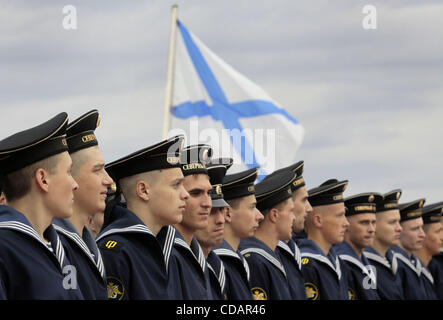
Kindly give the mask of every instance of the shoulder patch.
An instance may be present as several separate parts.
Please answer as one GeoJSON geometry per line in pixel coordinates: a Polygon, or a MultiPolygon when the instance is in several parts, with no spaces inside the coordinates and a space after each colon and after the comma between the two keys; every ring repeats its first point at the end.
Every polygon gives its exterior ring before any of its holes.
{"type": "Polygon", "coordinates": [[[354,290],[350,287],[348,287],[348,299],[351,300],[356,300],[356,296],[354,290]]]}
{"type": "Polygon", "coordinates": [[[108,299],[113,300],[122,300],[123,297],[125,292],[125,289],[120,279],[116,278],[117,277],[108,276],[106,280],[107,281],[107,285],[108,299]]]}
{"type": "Polygon", "coordinates": [[[318,298],[319,291],[316,285],[312,284],[314,283],[305,283],[305,286],[306,296],[308,300],[317,300],[318,298]]]}
{"type": "Polygon", "coordinates": [[[253,297],[254,300],[268,300],[267,294],[265,290],[259,287],[255,287],[251,289],[251,290],[253,297]]]}
{"type": "Polygon", "coordinates": [[[303,265],[307,265],[310,261],[310,259],[305,257],[301,259],[302,266],[303,265]]]}
{"type": "Polygon", "coordinates": [[[118,252],[120,251],[123,244],[124,243],[113,240],[108,240],[108,241],[101,245],[100,248],[111,250],[118,252]]]}

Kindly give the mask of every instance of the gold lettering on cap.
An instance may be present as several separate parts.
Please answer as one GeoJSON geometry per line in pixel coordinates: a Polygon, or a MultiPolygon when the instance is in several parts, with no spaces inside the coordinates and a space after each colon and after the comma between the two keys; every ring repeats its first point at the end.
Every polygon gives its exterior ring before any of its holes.
{"type": "Polygon", "coordinates": [[[361,206],[356,206],[354,207],[354,211],[375,211],[375,206],[373,205],[363,205],[361,206]]]}
{"type": "Polygon", "coordinates": [[[407,217],[414,217],[419,216],[421,215],[421,211],[412,211],[414,212],[409,212],[407,213],[407,217]]]}
{"type": "Polygon", "coordinates": [[[388,209],[391,208],[395,208],[397,207],[397,203],[386,203],[385,205],[384,203],[384,208],[388,209]]]}
{"type": "Polygon", "coordinates": [[[442,217],[439,216],[430,216],[430,221],[433,222],[440,222],[440,218],[442,217]]]}
{"type": "Polygon", "coordinates": [[[337,195],[333,196],[333,199],[334,201],[341,200],[343,199],[343,195],[341,194],[339,195],[337,195]]]}
{"type": "Polygon", "coordinates": [[[249,192],[255,192],[255,190],[254,186],[249,186],[248,189],[249,192]]]}
{"type": "Polygon", "coordinates": [[[87,135],[86,135],[81,138],[83,143],[86,143],[87,142],[96,140],[96,138],[95,134],[89,134],[87,135]]]}
{"type": "Polygon", "coordinates": [[[187,170],[204,169],[207,167],[204,164],[200,163],[190,163],[192,164],[187,164],[182,166],[182,169],[186,171],[187,170]]]}

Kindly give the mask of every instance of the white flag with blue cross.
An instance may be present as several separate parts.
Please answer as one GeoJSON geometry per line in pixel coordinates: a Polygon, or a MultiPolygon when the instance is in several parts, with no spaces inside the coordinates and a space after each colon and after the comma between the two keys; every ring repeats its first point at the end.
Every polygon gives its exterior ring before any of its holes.
{"type": "Polygon", "coordinates": [[[178,20],[178,27],[173,75],[172,113],[169,137],[179,133],[185,133],[188,144],[207,143],[213,147],[214,157],[230,157],[234,159],[234,166],[230,169],[229,173],[260,166],[260,174],[261,178],[275,170],[294,163],[296,159],[296,153],[302,142],[304,134],[304,128],[294,117],[289,114],[260,87],[235,70],[222,60],[207,47],[178,20]]]}

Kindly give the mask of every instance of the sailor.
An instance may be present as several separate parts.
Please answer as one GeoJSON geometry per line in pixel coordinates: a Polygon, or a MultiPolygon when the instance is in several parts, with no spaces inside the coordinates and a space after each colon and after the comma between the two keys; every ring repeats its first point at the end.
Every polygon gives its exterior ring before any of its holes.
{"type": "Polygon", "coordinates": [[[210,194],[212,187],[210,183],[207,168],[212,156],[212,149],[207,145],[202,144],[189,146],[183,149],[180,161],[182,172],[184,176],[184,186],[189,195],[186,201],[186,208],[184,212],[182,221],[174,225],[176,230],[173,249],[171,255],[169,270],[170,278],[169,291],[171,296],[178,300],[200,300],[213,299],[209,285],[208,268],[204,253],[195,236],[195,232],[200,229],[205,229],[208,225],[208,218],[211,211],[212,204],[210,194]]]}
{"type": "Polygon", "coordinates": [[[255,187],[257,202],[257,207],[263,215],[264,219],[260,223],[254,237],[242,240],[239,247],[242,255],[245,257],[250,269],[250,278],[249,282],[254,299],[259,300],[291,300],[292,297],[286,272],[275,250],[280,240],[287,241],[292,237],[292,227],[295,217],[293,213],[294,207],[294,203],[292,199],[292,195],[291,184],[295,181],[296,174],[290,170],[289,174],[283,171],[258,183],[255,187]]]}
{"type": "Polygon", "coordinates": [[[209,283],[209,290],[211,290],[212,299],[223,300],[227,299],[226,290],[226,276],[224,264],[212,249],[212,248],[221,244],[223,240],[225,217],[225,210],[229,205],[224,201],[221,187],[223,179],[228,168],[232,166],[233,160],[229,158],[221,158],[217,159],[213,159],[207,167],[209,177],[212,188],[210,193],[212,204],[211,212],[208,218],[208,226],[204,229],[196,230],[195,235],[202,249],[205,256],[208,268],[209,283]]]}
{"type": "Polygon", "coordinates": [[[309,201],[313,209],[311,213],[306,216],[305,229],[308,238],[299,240],[298,244],[301,252],[302,272],[305,283],[306,297],[311,300],[348,300],[346,276],[342,275],[340,260],[333,247],[333,245],[343,242],[345,232],[350,225],[345,216],[345,210],[343,197],[343,193],[347,187],[348,181],[339,181],[336,179],[331,179],[326,181],[319,186],[308,191],[309,197],[309,201]]]}
{"type": "Polygon", "coordinates": [[[376,204],[381,202],[383,197],[380,193],[363,193],[351,196],[345,199],[346,214],[349,224],[348,230],[346,231],[344,241],[336,246],[336,251],[345,266],[348,283],[348,292],[350,300],[379,300],[380,298],[376,290],[377,287],[376,274],[366,257],[362,254],[364,249],[373,245],[376,227],[376,204]]]}
{"type": "Polygon", "coordinates": [[[296,243],[296,239],[295,235],[300,234],[304,229],[304,224],[307,214],[312,212],[312,208],[308,200],[308,195],[305,182],[303,177],[304,163],[302,160],[293,165],[276,171],[267,177],[267,178],[282,171],[286,171],[286,175],[290,176],[291,172],[296,173],[296,179],[291,183],[292,199],[294,202],[294,213],[295,219],[292,227],[293,237],[287,241],[280,240],[275,251],[278,255],[286,271],[291,291],[292,297],[295,300],[305,300],[306,296],[304,282],[301,272],[301,260],[300,251],[296,243]]]}
{"type": "Polygon", "coordinates": [[[258,174],[258,168],[251,168],[251,169],[226,176],[223,180],[222,191],[224,198],[229,205],[226,209],[225,215],[224,238],[222,244],[213,250],[220,258],[223,262],[226,270],[226,281],[227,289],[226,293],[229,300],[252,300],[252,296],[249,284],[249,267],[246,261],[238,251],[238,247],[241,239],[252,237],[257,229],[259,221],[263,220],[263,216],[256,207],[256,203],[254,182],[257,178],[258,174]]]}
{"type": "Polygon", "coordinates": [[[372,247],[368,247],[363,251],[363,255],[367,258],[372,267],[375,268],[377,292],[381,299],[386,300],[403,300],[403,288],[400,279],[397,275],[397,266],[396,261],[392,261],[393,253],[389,248],[400,243],[400,236],[402,229],[400,222],[400,213],[398,209],[398,201],[402,193],[401,189],[396,189],[384,194],[381,202],[377,203],[376,214],[376,228],[375,239],[372,247]]]}
{"type": "Polygon", "coordinates": [[[72,174],[80,188],[74,192],[74,213],[69,219],[54,219],[53,223],[63,244],[67,256],[76,269],[78,284],[85,299],[107,299],[105,271],[101,255],[96,243],[95,238],[87,227],[88,221],[96,212],[105,211],[105,201],[107,190],[113,182],[112,178],[107,174],[103,157],[99,148],[97,139],[94,132],[100,122],[99,112],[95,108],[69,124],[66,131],[68,147],[72,160],[72,174]]]}
{"type": "Polygon", "coordinates": [[[395,259],[398,266],[397,272],[403,286],[404,299],[409,300],[423,300],[428,298],[427,292],[421,277],[420,278],[422,265],[414,253],[422,247],[425,236],[423,229],[422,209],[425,199],[420,199],[399,205],[401,218],[400,222],[402,227],[402,231],[400,237],[400,245],[391,247],[394,252],[393,259],[395,259]]]}
{"type": "Polygon", "coordinates": [[[422,265],[421,276],[429,299],[435,300],[438,299],[438,285],[437,281],[442,275],[437,275],[438,279],[434,279],[431,271],[430,264],[433,256],[440,253],[440,249],[443,243],[443,233],[442,226],[440,222],[442,216],[443,202],[439,202],[425,206],[422,209],[423,228],[426,235],[422,248],[418,249],[415,253],[422,265]]]}
{"type": "Polygon", "coordinates": [[[11,300],[48,299],[54,300],[63,299],[82,299],[83,297],[77,285],[76,270],[67,257],[57,233],[51,223],[53,218],[69,218],[73,213],[73,192],[79,187],[71,175],[72,162],[68,152],[65,133],[68,120],[67,114],[63,112],[42,124],[10,136],[0,141],[0,173],[3,189],[8,205],[0,205],[0,292],[3,292],[2,298],[11,300]]]}
{"type": "Polygon", "coordinates": [[[175,229],[170,225],[181,221],[185,207],[185,201],[189,195],[183,187],[184,178],[179,165],[179,159],[183,145],[183,136],[176,136],[140,150],[108,164],[105,168],[117,184],[114,198],[107,203],[103,227],[97,239],[104,260],[107,278],[108,298],[113,300],[132,299],[140,300],[149,299],[168,299],[168,265],[174,237],[175,229]],[[125,198],[127,206],[120,204],[122,194],[125,198]]]}
{"type": "MultiPolygon", "coordinates": [[[[432,259],[429,264],[429,269],[434,279],[434,281],[436,288],[438,299],[443,299],[443,242],[440,248],[440,252],[432,257],[432,259]]],[[[440,222],[443,228],[443,215],[440,220],[440,222]]],[[[439,202],[438,204],[435,204],[436,207],[440,206],[443,202],[439,202]]],[[[442,207],[441,212],[443,214],[443,209],[442,207]]]]}

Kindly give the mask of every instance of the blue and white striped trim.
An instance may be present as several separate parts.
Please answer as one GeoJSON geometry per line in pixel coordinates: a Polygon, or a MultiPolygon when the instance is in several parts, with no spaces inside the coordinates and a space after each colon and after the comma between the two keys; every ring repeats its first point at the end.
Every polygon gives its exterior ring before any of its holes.
{"type": "Polygon", "coordinates": [[[248,248],[243,250],[242,249],[241,253],[243,256],[248,253],[255,253],[260,255],[266,259],[277,268],[282,272],[286,279],[286,274],[285,270],[283,266],[278,259],[277,259],[270,254],[265,251],[265,250],[257,248],[248,248]]]}
{"type": "Polygon", "coordinates": [[[341,277],[342,276],[338,257],[336,257],[336,263],[337,267],[334,267],[334,266],[330,260],[327,257],[320,254],[309,253],[307,252],[302,252],[301,254],[301,258],[307,257],[310,258],[314,259],[327,265],[337,274],[339,280],[341,277]]]}
{"type": "Polygon", "coordinates": [[[47,245],[38,234],[32,227],[26,224],[16,221],[6,221],[4,222],[0,222],[0,228],[4,228],[21,232],[33,238],[43,245],[46,249],[55,255],[59,263],[61,268],[63,269],[64,258],[65,256],[64,251],[59,238],[57,236],[56,250],[54,251],[49,249],[47,245]]]}
{"type": "Polygon", "coordinates": [[[168,267],[170,256],[174,242],[175,234],[176,230],[174,227],[170,226],[168,226],[168,228],[166,236],[165,243],[163,247],[163,252],[166,268],[167,272],[169,270],[168,267]]]}
{"type": "Polygon", "coordinates": [[[372,271],[371,273],[367,267],[363,265],[363,263],[354,257],[353,257],[350,255],[345,254],[341,254],[340,256],[339,254],[340,259],[351,263],[358,267],[362,272],[364,274],[370,278],[372,284],[376,284],[376,276],[372,271]]]}
{"type": "Polygon", "coordinates": [[[206,265],[206,260],[203,253],[201,248],[199,244],[197,242],[198,246],[198,257],[195,256],[195,255],[189,246],[183,239],[175,237],[177,238],[174,239],[174,243],[190,251],[190,252],[197,261],[199,264],[203,272],[204,273],[205,273],[206,265]]]}
{"type": "Polygon", "coordinates": [[[219,249],[212,250],[219,256],[227,256],[232,257],[241,261],[245,270],[247,277],[248,282],[250,278],[250,273],[249,266],[247,262],[243,257],[239,255],[234,251],[227,249],[221,248],[217,248],[219,249]]]}
{"type": "Polygon", "coordinates": [[[155,237],[155,236],[150,229],[146,226],[142,224],[138,224],[136,225],[135,225],[123,228],[119,228],[111,229],[105,232],[98,237],[97,236],[96,242],[100,241],[103,238],[112,234],[114,234],[132,232],[146,233],[150,235],[155,237]]]}
{"type": "Polygon", "coordinates": [[[94,259],[94,256],[90,251],[88,247],[82,238],[75,232],[71,232],[53,223],[53,227],[57,230],[56,231],[61,233],[63,234],[72,240],[89,258],[94,264],[97,268],[101,276],[104,277],[104,268],[100,253],[98,257],[97,258],[97,263],[94,259]]]}
{"type": "Polygon", "coordinates": [[[415,273],[419,277],[421,272],[420,272],[421,270],[415,267],[411,260],[406,257],[400,253],[395,252],[394,251],[392,260],[395,261],[398,259],[401,261],[415,273]]]}

